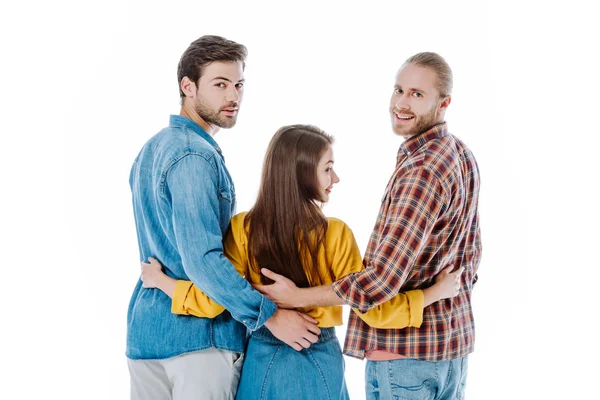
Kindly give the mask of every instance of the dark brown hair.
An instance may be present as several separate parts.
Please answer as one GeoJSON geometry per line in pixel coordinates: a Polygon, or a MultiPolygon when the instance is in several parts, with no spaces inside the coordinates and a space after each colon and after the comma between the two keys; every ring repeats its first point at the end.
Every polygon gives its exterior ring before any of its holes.
{"type": "Polygon", "coordinates": [[[444,58],[438,54],[433,52],[421,52],[423,53],[418,53],[412,56],[405,61],[405,64],[412,64],[423,67],[431,68],[437,74],[438,80],[436,84],[437,89],[441,99],[450,96],[453,88],[453,75],[450,67],[444,58]]]}
{"type": "MultiPolygon", "coordinates": [[[[249,236],[248,251],[251,267],[260,274],[260,268],[265,267],[292,280],[299,287],[307,287],[322,284],[318,272],[318,255],[320,248],[324,246],[327,221],[319,206],[319,202],[323,200],[320,195],[317,172],[318,163],[323,155],[333,143],[333,138],[318,128],[310,125],[292,125],[280,128],[275,134],[270,143],[265,156],[260,187],[256,203],[246,216],[245,223],[249,236]]],[[[273,282],[261,274],[261,283],[266,284],[273,282]]]]}
{"type": "Polygon", "coordinates": [[[199,38],[192,42],[183,54],[179,62],[177,71],[180,96],[182,99],[186,96],[181,89],[181,82],[186,76],[196,84],[202,75],[202,68],[211,63],[219,61],[241,62],[244,69],[247,55],[247,50],[245,46],[219,36],[207,35],[199,38]]]}

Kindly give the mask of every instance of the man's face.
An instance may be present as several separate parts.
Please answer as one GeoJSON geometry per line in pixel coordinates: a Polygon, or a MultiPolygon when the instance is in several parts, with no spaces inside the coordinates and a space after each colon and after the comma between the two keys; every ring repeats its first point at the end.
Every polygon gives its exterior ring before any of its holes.
{"type": "Polygon", "coordinates": [[[425,131],[443,121],[444,113],[446,105],[444,105],[435,86],[438,78],[433,69],[410,64],[406,64],[401,67],[396,76],[396,81],[390,104],[390,111],[393,129],[395,133],[407,139],[425,131]]]}
{"type": "Polygon", "coordinates": [[[204,67],[201,78],[197,81],[197,89],[196,94],[192,100],[194,109],[203,120],[211,125],[223,128],[230,128],[234,126],[236,122],[239,109],[243,95],[243,67],[241,62],[214,62],[204,67]]]}

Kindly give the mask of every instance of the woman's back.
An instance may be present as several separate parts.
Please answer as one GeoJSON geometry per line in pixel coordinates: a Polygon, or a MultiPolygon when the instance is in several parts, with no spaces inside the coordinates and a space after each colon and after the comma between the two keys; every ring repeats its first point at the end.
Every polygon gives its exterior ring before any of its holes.
{"type": "MultiPolygon", "coordinates": [[[[331,284],[347,274],[360,271],[362,267],[362,258],[351,230],[344,222],[336,218],[327,218],[328,224],[325,236],[324,245],[320,247],[317,257],[317,267],[315,272],[320,279],[320,284],[331,284]]],[[[225,254],[239,271],[251,284],[261,284],[261,277],[255,261],[249,259],[248,250],[248,227],[245,223],[245,219],[248,213],[244,212],[232,217],[230,228],[224,243],[225,254]]],[[[330,307],[317,307],[298,310],[318,320],[320,327],[329,327],[342,325],[342,306],[332,306],[330,307]]]]}

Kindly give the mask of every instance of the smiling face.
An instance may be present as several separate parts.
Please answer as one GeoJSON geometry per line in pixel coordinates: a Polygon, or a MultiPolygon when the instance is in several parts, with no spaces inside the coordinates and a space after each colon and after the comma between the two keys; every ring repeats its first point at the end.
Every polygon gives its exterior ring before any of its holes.
{"type": "Polygon", "coordinates": [[[322,202],[327,202],[334,184],[339,183],[339,178],[333,168],[334,161],[332,148],[329,145],[327,149],[321,157],[317,166],[317,173],[319,194],[322,202]]]}
{"type": "Polygon", "coordinates": [[[451,100],[450,95],[442,99],[436,86],[438,77],[433,69],[408,63],[402,66],[396,76],[396,81],[390,104],[392,127],[395,133],[407,139],[425,131],[444,121],[445,111],[451,100]]]}

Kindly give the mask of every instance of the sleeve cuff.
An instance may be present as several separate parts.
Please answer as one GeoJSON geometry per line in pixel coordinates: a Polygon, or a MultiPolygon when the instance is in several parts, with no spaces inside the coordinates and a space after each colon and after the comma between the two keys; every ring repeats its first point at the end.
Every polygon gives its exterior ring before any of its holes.
{"type": "Polygon", "coordinates": [[[174,314],[185,315],[189,315],[184,305],[185,301],[190,290],[193,284],[191,281],[178,280],[176,283],[175,290],[172,300],[172,304],[171,311],[174,314]]]}
{"type": "Polygon", "coordinates": [[[252,326],[252,320],[246,320],[242,321],[247,328],[251,331],[255,331],[264,325],[269,318],[271,318],[277,309],[277,306],[273,302],[263,295],[259,309],[259,314],[256,321],[252,326]]]}
{"type": "Polygon", "coordinates": [[[409,326],[419,328],[423,321],[424,299],[424,294],[422,290],[412,290],[405,293],[409,301],[410,309],[410,319],[409,326]]]}

